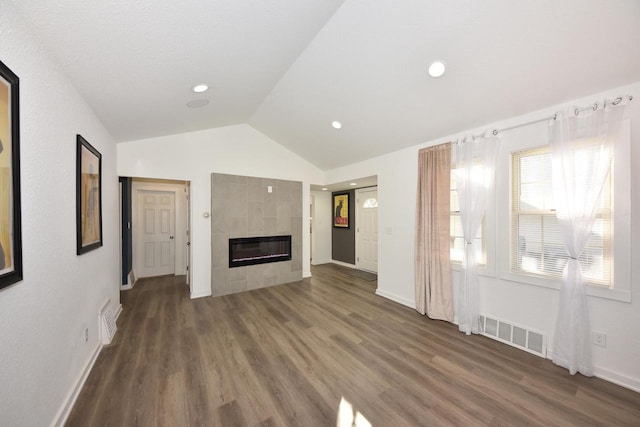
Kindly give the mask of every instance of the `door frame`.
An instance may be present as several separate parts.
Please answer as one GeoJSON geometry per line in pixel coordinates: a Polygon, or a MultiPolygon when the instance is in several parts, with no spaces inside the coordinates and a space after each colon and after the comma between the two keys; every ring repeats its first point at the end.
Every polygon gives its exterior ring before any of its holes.
{"type": "MultiPolygon", "coordinates": [[[[190,258],[190,247],[188,244],[188,220],[190,213],[190,207],[188,195],[190,183],[186,181],[176,181],[133,178],[131,195],[132,203],[132,227],[134,230],[132,238],[133,241],[132,250],[134,258],[132,268],[136,277],[138,277],[136,256],[139,244],[136,230],[138,226],[138,191],[155,191],[170,192],[174,193],[175,199],[175,240],[174,263],[174,275],[190,275],[190,269],[187,263],[190,258]]],[[[188,276],[187,283],[191,282],[188,276]]]]}
{"type": "MultiPolygon", "coordinates": [[[[378,192],[378,186],[372,186],[368,187],[359,188],[355,190],[355,203],[356,211],[355,209],[356,219],[355,223],[356,225],[355,248],[355,264],[357,269],[362,269],[360,266],[359,254],[360,250],[360,240],[359,225],[361,218],[362,207],[359,199],[361,194],[370,191],[376,191],[376,195],[378,192]]],[[[376,247],[379,243],[379,236],[376,239],[376,247]]],[[[376,215],[379,213],[376,207],[376,215]]],[[[379,198],[377,195],[377,199],[379,202],[379,198]]],[[[375,272],[377,275],[377,267],[375,272]]],[[[377,259],[376,262],[377,265],[377,259]]]]}

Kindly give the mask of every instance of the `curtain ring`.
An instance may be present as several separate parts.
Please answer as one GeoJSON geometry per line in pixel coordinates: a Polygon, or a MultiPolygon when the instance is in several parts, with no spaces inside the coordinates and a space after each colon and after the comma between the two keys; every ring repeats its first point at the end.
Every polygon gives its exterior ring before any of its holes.
{"type": "Polygon", "coordinates": [[[575,108],[574,113],[575,116],[578,116],[579,114],[579,109],[577,108],[575,108]]]}
{"type": "Polygon", "coordinates": [[[594,104],[592,108],[594,112],[595,111],[598,109],[598,103],[597,102],[595,103],[594,104]]]}
{"type": "Polygon", "coordinates": [[[496,136],[497,136],[499,132],[498,129],[494,129],[492,132],[493,135],[496,136]]]}
{"type": "Polygon", "coordinates": [[[622,101],[622,97],[619,97],[615,99],[612,103],[613,106],[617,105],[622,101]]]}

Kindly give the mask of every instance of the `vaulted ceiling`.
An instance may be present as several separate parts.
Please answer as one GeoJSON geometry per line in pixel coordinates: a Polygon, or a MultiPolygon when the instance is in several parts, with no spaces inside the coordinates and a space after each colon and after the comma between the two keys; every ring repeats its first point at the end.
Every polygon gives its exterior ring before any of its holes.
{"type": "Polygon", "coordinates": [[[243,123],[247,123],[324,170],[351,163],[613,87],[640,80],[640,0],[400,0],[139,0],[126,2],[115,0],[12,0],[32,29],[118,142],[243,123]],[[448,72],[439,79],[428,78],[427,69],[433,60],[444,60],[448,72]],[[204,82],[211,88],[203,94],[193,93],[191,87],[204,82]],[[337,119],[343,126],[337,131],[330,124],[337,119]],[[198,109],[186,106],[193,100],[202,104],[198,109]]]}

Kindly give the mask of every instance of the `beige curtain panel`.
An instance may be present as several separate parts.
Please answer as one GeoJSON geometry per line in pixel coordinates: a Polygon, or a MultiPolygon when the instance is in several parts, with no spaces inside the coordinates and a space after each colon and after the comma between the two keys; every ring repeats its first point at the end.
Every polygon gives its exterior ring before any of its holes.
{"type": "Polygon", "coordinates": [[[451,142],[420,150],[419,159],[416,223],[415,258],[415,283],[416,311],[433,319],[453,321],[454,317],[450,256],[450,185],[451,163],[451,142]]]}

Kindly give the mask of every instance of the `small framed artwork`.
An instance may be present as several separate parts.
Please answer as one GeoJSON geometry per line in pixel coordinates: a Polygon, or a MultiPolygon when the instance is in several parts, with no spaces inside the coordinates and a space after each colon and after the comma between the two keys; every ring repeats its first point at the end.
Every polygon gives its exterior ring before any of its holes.
{"type": "Polygon", "coordinates": [[[77,256],[102,246],[102,221],[101,208],[102,202],[101,193],[101,154],[89,143],[81,135],[77,135],[76,184],[76,210],[77,232],[77,256]]]}
{"type": "Polygon", "coordinates": [[[349,193],[348,192],[344,193],[333,194],[333,210],[334,214],[333,219],[333,226],[339,228],[349,228],[349,193]]]}
{"type": "Polygon", "coordinates": [[[7,287],[23,279],[22,262],[21,231],[20,173],[19,124],[19,79],[4,63],[0,62],[0,289],[7,287]]]}

